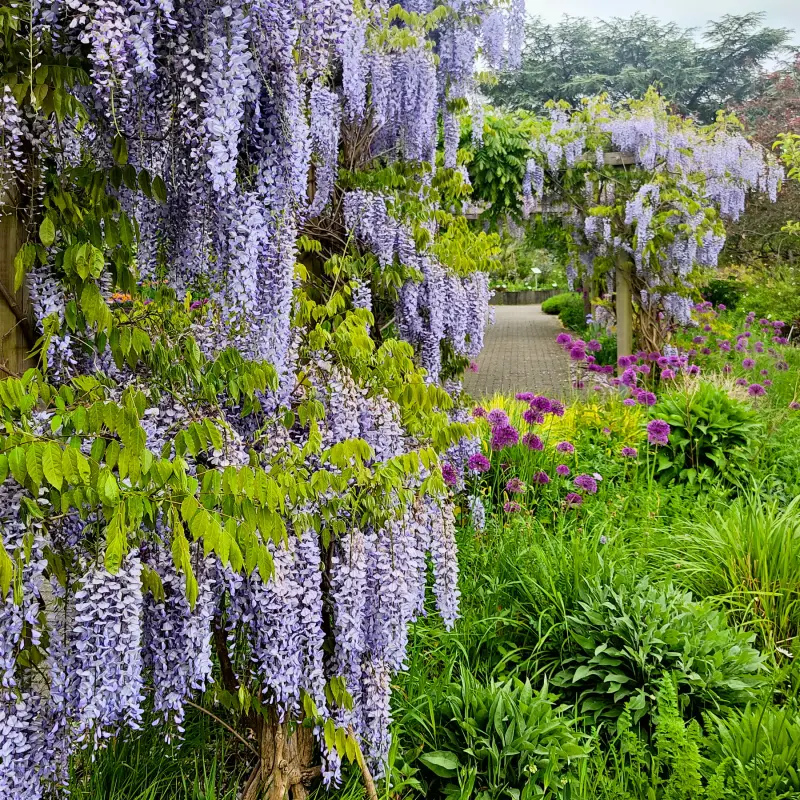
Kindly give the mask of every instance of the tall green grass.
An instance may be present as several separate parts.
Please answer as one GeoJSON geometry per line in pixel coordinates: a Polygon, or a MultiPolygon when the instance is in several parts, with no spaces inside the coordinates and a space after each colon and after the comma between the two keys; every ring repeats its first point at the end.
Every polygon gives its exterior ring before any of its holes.
{"type": "Polygon", "coordinates": [[[763,498],[758,487],[754,487],[734,499],[726,509],[713,511],[704,519],[683,523],[661,550],[662,570],[674,572],[675,577],[700,597],[716,597],[728,608],[735,621],[757,632],[763,646],[788,648],[800,631],[800,496],[787,503],[763,498]]]}

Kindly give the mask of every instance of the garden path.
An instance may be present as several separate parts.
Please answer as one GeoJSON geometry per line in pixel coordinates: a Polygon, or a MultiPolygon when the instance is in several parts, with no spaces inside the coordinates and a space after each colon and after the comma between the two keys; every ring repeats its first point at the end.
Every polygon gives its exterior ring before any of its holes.
{"type": "Polygon", "coordinates": [[[569,390],[569,363],[562,350],[555,342],[555,338],[562,329],[557,317],[544,314],[540,305],[494,305],[495,324],[487,326],[483,351],[477,359],[478,373],[466,372],[464,383],[465,390],[477,399],[500,392],[510,394],[528,391],[564,398],[569,390]]]}

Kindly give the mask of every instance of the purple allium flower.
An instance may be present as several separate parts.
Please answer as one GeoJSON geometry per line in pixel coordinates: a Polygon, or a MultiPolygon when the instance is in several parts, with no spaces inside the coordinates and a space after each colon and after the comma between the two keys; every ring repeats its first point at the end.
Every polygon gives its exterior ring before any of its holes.
{"type": "Polygon", "coordinates": [[[586,386],[585,385],[584,381],[580,380],[577,380],[572,383],[573,388],[578,389],[582,389],[586,386]]]}
{"type": "Polygon", "coordinates": [[[623,405],[630,406],[634,406],[637,404],[635,399],[630,397],[623,400],[623,405]]]}
{"type": "Polygon", "coordinates": [[[727,307],[726,306],[725,304],[720,303],[717,307],[719,311],[725,311],[727,307]]]}
{"type": "Polygon", "coordinates": [[[711,349],[707,347],[703,347],[701,350],[701,354],[704,355],[710,355],[711,353],[711,349]]]}
{"type": "Polygon", "coordinates": [[[551,412],[553,403],[549,398],[539,395],[540,396],[535,396],[531,399],[530,404],[531,408],[541,411],[543,413],[547,413],[551,412]]]}
{"type": "Polygon", "coordinates": [[[766,380],[764,380],[763,383],[764,387],[769,387],[773,385],[773,381],[768,379],[766,380]]]}
{"type": "Polygon", "coordinates": [[[717,340],[717,344],[721,352],[730,352],[731,348],[731,343],[727,340],[717,340]]]}
{"type": "Polygon", "coordinates": [[[519,440],[519,433],[513,426],[507,424],[505,425],[497,425],[493,427],[490,445],[492,450],[499,451],[506,447],[516,445],[519,440]]]}
{"type": "Polygon", "coordinates": [[[732,366],[729,364],[725,364],[723,368],[723,372],[726,374],[730,374],[732,371],[732,366]]]}
{"type": "Polygon", "coordinates": [[[651,372],[651,367],[645,364],[635,367],[636,371],[641,374],[645,375],[649,375],[651,372]]]}
{"type": "Polygon", "coordinates": [[[648,423],[647,428],[648,439],[651,444],[660,445],[667,445],[671,430],[669,424],[665,421],[661,419],[655,419],[648,423]]]}
{"type": "Polygon", "coordinates": [[[762,326],[769,326],[771,325],[771,321],[765,318],[761,318],[758,323],[762,326]]]}
{"type": "Polygon", "coordinates": [[[520,512],[522,508],[520,504],[514,501],[508,501],[503,504],[503,509],[506,514],[510,514],[520,512]]]}
{"type": "Polygon", "coordinates": [[[514,395],[517,400],[529,403],[534,399],[535,395],[531,392],[521,392],[514,395]]]}
{"type": "Polygon", "coordinates": [[[748,384],[747,380],[744,378],[739,378],[735,381],[736,385],[743,386],[747,386],[748,384]]]}
{"type": "Polygon", "coordinates": [[[522,442],[527,448],[533,451],[542,451],[544,448],[544,443],[540,437],[532,433],[526,433],[523,437],[522,442]]]}
{"type": "Polygon", "coordinates": [[[761,370],[760,371],[760,375],[765,377],[769,375],[769,370],[767,369],[763,369],[761,370]]]}
{"type": "Polygon", "coordinates": [[[576,345],[570,348],[569,354],[570,358],[574,361],[580,361],[585,359],[586,353],[584,349],[580,345],[576,345]]]}
{"type": "Polygon", "coordinates": [[[487,416],[489,422],[493,425],[505,425],[509,423],[509,420],[506,412],[501,409],[492,409],[487,416]]]}
{"type": "Polygon", "coordinates": [[[564,333],[560,333],[556,338],[556,343],[563,346],[571,344],[573,340],[571,335],[564,333]]]}
{"type": "Polygon", "coordinates": [[[754,349],[756,353],[763,353],[764,351],[764,346],[763,342],[759,341],[758,341],[754,343],[754,349]]]}
{"type": "Polygon", "coordinates": [[[597,481],[591,475],[585,474],[581,474],[576,477],[573,482],[576,487],[585,491],[591,494],[595,494],[598,490],[597,481]]]}
{"type": "Polygon", "coordinates": [[[745,358],[742,362],[742,367],[745,369],[751,369],[755,366],[755,362],[753,359],[749,358],[745,358]]]}
{"type": "Polygon", "coordinates": [[[561,453],[568,453],[570,454],[575,452],[575,448],[573,444],[567,441],[560,441],[556,446],[556,450],[561,453]]]}
{"type": "Polygon", "coordinates": [[[606,427],[605,426],[602,430],[602,433],[607,436],[610,436],[612,432],[610,428],[606,427]]]}
{"type": "Polygon", "coordinates": [[[534,408],[528,408],[523,413],[523,420],[530,425],[540,424],[544,422],[544,414],[536,409],[534,408]]]}
{"type": "Polygon", "coordinates": [[[800,402],[794,401],[793,401],[789,403],[789,408],[792,410],[800,410],[800,402]]]}
{"type": "Polygon", "coordinates": [[[785,322],[784,322],[780,320],[776,320],[772,322],[772,326],[777,329],[783,328],[785,326],[785,322]]]}
{"type": "Polygon", "coordinates": [[[469,366],[468,368],[470,372],[475,373],[479,372],[479,365],[474,361],[470,361],[469,366]]]}
{"type": "Polygon", "coordinates": [[[486,418],[487,414],[486,409],[481,406],[477,406],[473,409],[472,414],[474,418],[486,418]]]}
{"type": "Polygon", "coordinates": [[[510,479],[507,483],[505,488],[507,492],[514,494],[521,493],[525,491],[525,484],[519,478],[515,477],[510,479]]]}
{"type": "Polygon", "coordinates": [[[559,476],[563,477],[567,477],[570,473],[570,469],[567,465],[559,464],[556,468],[556,472],[559,476]]]}
{"type": "Polygon", "coordinates": [[[710,324],[706,323],[703,328],[705,332],[709,332],[712,331],[712,327],[710,324]]]}
{"type": "Polygon", "coordinates": [[[622,456],[628,458],[636,458],[638,455],[638,450],[635,448],[626,446],[622,448],[621,453],[622,456]]]}
{"type": "Polygon", "coordinates": [[[639,392],[637,400],[639,404],[648,406],[652,406],[656,404],[657,400],[656,396],[654,393],[647,391],[639,392]]]}
{"type": "Polygon", "coordinates": [[[700,366],[696,365],[690,365],[686,371],[688,375],[693,376],[700,374],[700,366]]]}
{"type": "Polygon", "coordinates": [[[564,499],[564,503],[566,507],[575,507],[580,506],[583,502],[583,497],[579,494],[571,492],[566,495],[564,499]]]}
{"type": "Polygon", "coordinates": [[[788,363],[784,361],[778,361],[775,366],[777,370],[782,371],[786,371],[790,368],[789,367],[788,363]]]}
{"type": "Polygon", "coordinates": [[[747,390],[749,395],[755,397],[762,396],[766,394],[766,390],[762,384],[754,383],[749,385],[747,390]]]}
{"type": "Polygon", "coordinates": [[[551,407],[550,408],[550,413],[558,417],[563,417],[565,410],[564,404],[557,400],[550,400],[551,407]]]}
{"type": "Polygon", "coordinates": [[[473,453],[469,458],[467,464],[468,468],[473,472],[480,473],[487,472],[490,468],[490,461],[481,453],[473,453]]]}
{"type": "Polygon", "coordinates": [[[459,478],[458,470],[449,462],[444,462],[441,466],[441,472],[445,484],[452,487],[457,485],[459,478]]]}
{"type": "Polygon", "coordinates": [[[698,345],[703,344],[706,342],[706,337],[702,336],[695,336],[692,340],[693,343],[698,345]]]}
{"type": "Polygon", "coordinates": [[[592,339],[586,344],[586,349],[593,352],[598,352],[602,350],[602,344],[598,340],[592,339]]]}
{"type": "Polygon", "coordinates": [[[666,368],[661,370],[661,378],[665,380],[674,379],[675,375],[674,369],[666,368]]]}
{"type": "Polygon", "coordinates": [[[622,383],[627,386],[635,386],[638,379],[636,371],[631,368],[627,368],[629,369],[625,369],[621,377],[622,383]]]}
{"type": "Polygon", "coordinates": [[[538,471],[532,478],[533,482],[541,485],[545,485],[550,483],[550,478],[548,474],[543,471],[538,471]]]}

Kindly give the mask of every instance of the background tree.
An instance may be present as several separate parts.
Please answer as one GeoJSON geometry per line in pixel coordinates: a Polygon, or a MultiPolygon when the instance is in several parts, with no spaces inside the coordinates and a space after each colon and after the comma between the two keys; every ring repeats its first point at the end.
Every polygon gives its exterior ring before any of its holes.
{"type": "Polygon", "coordinates": [[[550,24],[534,17],[527,27],[522,66],[518,72],[505,74],[488,93],[497,103],[540,111],[549,100],[564,100],[572,104],[581,98],[605,92],[614,100],[642,97],[650,85],[655,85],[680,113],[693,115],[705,122],[712,122],[718,109],[749,100],[758,89],[760,75],[766,62],[788,52],[791,30],[763,26],[763,13],[752,13],[743,15],[728,15],[709,23],[698,42],[694,31],[641,14],[608,20],[593,20],[565,16],[560,23],[550,24]]]}
{"type": "MultiPolygon", "coordinates": [[[[800,238],[784,227],[787,219],[800,219],[800,185],[793,181],[785,181],[774,205],[761,196],[752,198],[740,220],[730,226],[728,238],[723,256],[727,264],[745,264],[752,269],[765,264],[772,272],[781,261],[792,265],[800,260],[800,238]]],[[[753,98],[733,108],[750,137],[767,149],[773,148],[782,133],[800,131],[800,56],[792,64],[763,76],[758,80],[753,98]]]]}

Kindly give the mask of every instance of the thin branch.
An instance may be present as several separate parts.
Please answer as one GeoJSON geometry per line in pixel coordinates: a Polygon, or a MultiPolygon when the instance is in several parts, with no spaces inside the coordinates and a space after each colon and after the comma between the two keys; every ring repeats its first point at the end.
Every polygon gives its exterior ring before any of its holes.
{"type": "Polygon", "coordinates": [[[256,749],[234,729],[220,718],[207,709],[189,700],[185,700],[186,704],[206,714],[220,724],[236,737],[240,741],[258,758],[260,759],[260,755],[256,749]]]}

